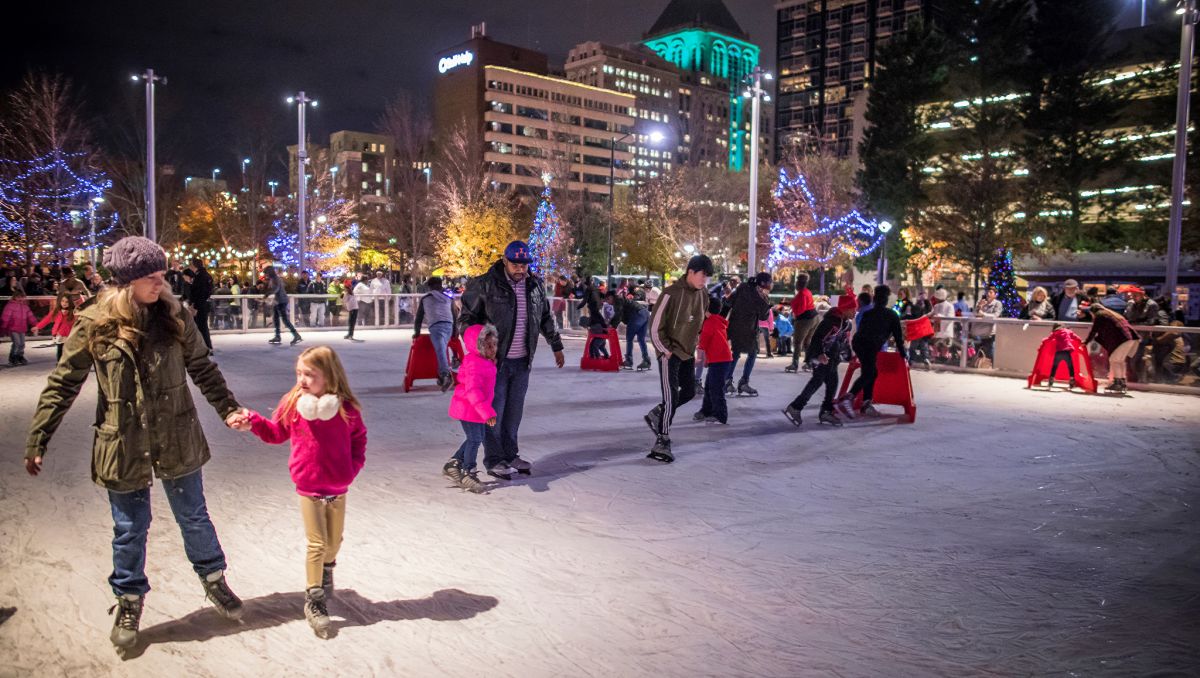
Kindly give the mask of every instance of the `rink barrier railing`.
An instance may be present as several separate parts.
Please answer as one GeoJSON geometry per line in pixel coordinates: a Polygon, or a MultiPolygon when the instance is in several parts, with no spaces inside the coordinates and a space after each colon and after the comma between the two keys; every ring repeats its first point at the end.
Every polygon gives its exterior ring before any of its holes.
{"type": "MultiPolygon", "coordinates": [[[[931,364],[940,369],[1027,378],[1040,344],[1056,322],[999,318],[986,320],[972,317],[931,317],[935,324],[952,323],[951,336],[929,338],[931,364]],[[991,359],[984,361],[978,356],[991,352],[991,359]]],[[[1142,344],[1135,353],[1128,376],[1130,389],[1200,395],[1200,328],[1156,326],[1134,326],[1141,336],[1142,344]],[[1184,340],[1182,364],[1172,357],[1175,341],[1171,335],[1178,335],[1184,340]]],[[[209,319],[212,334],[266,333],[274,331],[272,301],[256,295],[212,295],[209,319]]],[[[371,294],[360,296],[356,331],[375,329],[405,329],[414,326],[416,307],[424,293],[406,294],[371,294]]],[[[348,327],[348,314],[343,301],[330,295],[289,294],[288,313],[298,331],[345,331],[348,327]]],[[[586,334],[586,327],[580,325],[581,309],[576,308],[579,299],[550,298],[552,312],[565,334],[586,334]]],[[[41,319],[52,307],[55,296],[28,297],[33,312],[41,319]]],[[[1093,367],[1099,379],[1107,377],[1107,358],[1098,347],[1092,345],[1093,367]]],[[[1082,338],[1086,338],[1092,324],[1084,322],[1064,322],[1082,338]]],[[[913,364],[922,364],[918,356],[913,364]]]]}

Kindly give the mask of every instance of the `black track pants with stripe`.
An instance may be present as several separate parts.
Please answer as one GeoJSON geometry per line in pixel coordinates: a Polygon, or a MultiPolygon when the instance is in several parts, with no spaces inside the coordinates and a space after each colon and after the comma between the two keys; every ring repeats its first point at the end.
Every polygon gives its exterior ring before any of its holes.
{"type": "Polygon", "coordinates": [[[692,399],[695,394],[695,359],[682,360],[674,354],[659,354],[658,361],[659,365],[663,415],[658,433],[663,436],[668,436],[671,423],[678,408],[692,399]]]}

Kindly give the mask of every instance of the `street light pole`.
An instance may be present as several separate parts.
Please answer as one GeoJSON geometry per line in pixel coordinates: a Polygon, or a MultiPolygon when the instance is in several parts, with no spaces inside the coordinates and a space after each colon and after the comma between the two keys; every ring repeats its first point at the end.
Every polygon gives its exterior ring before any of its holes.
{"type": "Polygon", "coordinates": [[[1182,16],[1179,80],[1177,98],[1175,141],[1167,259],[1166,290],[1171,305],[1170,312],[1174,312],[1177,305],[1178,274],[1180,259],[1181,237],[1184,195],[1184,183],[1186,178],[1187,134],[1195,29],[1198,18],[1197,0],[1183,0],[1179,12],[1182,16]]]}
{"type": "Polygon", "coordinates": [[[887,258],[887,238],[888,234],[892,228],[892,224],[887,220],[879,222],[878,229],[883,233],[883,240],[881,244],[881,254],[878,265],[877,276],[877,284],[882,285],[886,284],[887,272],[888,265],[887,258]]]}
{"type": "Polygon", "coordinates": [[[278,181],[268,181],[268,185],[270,188],[272,198],[275,198],[276,194],[276,188],[278,185],[278,181]]]}
{"type": "Polygon", "coordinates": [[[612,290],[612,261],[613,239],[613,222],[615,214],[615,148],[616,144],[634,134],[630,132],[618,137],[612,137],[610,145],[610,158],[609,205],[610,211],[608,221],[607,244],[607,263],[606,272],[607,290],[612,290]]]}
{"type": "Polygon", "coordinates": [[[153,241],[157,241],[156,220],[156,170],[155,147],[155,83],[160,82],[164,85],[168,83],[166,77],[156,75],[153,69],[148,69],[140,76],[132,76],[133,81],[144,80],[146,89],[146,197],[145,201],[146,211],[145,237],[153,241]]]}
{"type": "MultiPolygon", "coordinates": [[[[771,74],[757,66],[748,77],[753,78],[753,85],[742,95],[752,100],[750,179],[748,243],[747,254],[747,278],[752,277],[756,274],[757,236],[758,188],[759,142],[759,122],[762,99],[770,100],[762,85],[763,81],[772,79],[771,74]]],[[[740,144],[740,140],[735,141],[740,144]]]]}
{"type": "Polygon", "coordinates": [[[95,196],[89,202],[89,257],[91,264],[95,267],[97,263],[96,248],[96,210],[99,203],[103,202],[103,198],[99,196],[95,196]]]}
{"type": "Polygon", "coordinates": [[[246,167],[251,161],[249,157],[243,159],[241,164],[242,174],[242,183],[241,192],[248,192],[246,167]]]}
{"type": "Polygon", "coordinates": [[[288,97],[288,103],[297,103],[298,111],[298,196],[297,206],[298,222],[298,260],[301,273],[305,271],[306,255],[305,241],[306,235],[306,210],[307,188],[306,166],[307,162],[306,141],[306,107],[310,103],[315,107],[318,102],[307,97],[304,91],[300,91],[295,97],[288,97]]]}

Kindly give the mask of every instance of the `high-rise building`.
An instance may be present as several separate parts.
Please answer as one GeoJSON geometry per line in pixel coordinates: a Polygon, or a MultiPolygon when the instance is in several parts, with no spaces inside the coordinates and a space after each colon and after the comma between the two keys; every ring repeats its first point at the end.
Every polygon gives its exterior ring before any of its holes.
{"type": "MultiPolygon", "coordinates": [[[[317,172],[330,174],[330,188],[337,195],[356,200],[364,207],[370,207],[377,210],[386,209],[391,199],[393,183],[392,173],[394,169],[392,141],[389,136],[343,129],[330,135],[328,146],[308,142],[309,190],[318,190],[313,182],[317,172]]],[[[298,145],[289,145],[289,192],[295,193],[297,182],[298,145]]]]}
{"type": "MultiPolygon", "coordinates": [[[[692,157],[687,159],[693,164],[714,164],[719,156],[730,170],[741,171],[746,164],[750,147],[750,100],[742,96],[748,78],[759,64],[760,48],[753,44],[721,0],[671,0],[643,40],[644,44],[683,72],[680,94],[681,125],[684,141],[692,157]]],[[[769,157],[769,143],[765,155],[769,157]]]]}
{"type": "Polygon", "coordinates": [[[905,29],[910,19],[920,16],[929,19],[933,4],[932,0],[783,0],[777,4],[777,84],[775,153],[778,158],[790,148],[807,145],[818,145],[844,157],[855,157],[863,129],[867,87],[874,75],[878,50],[888,40],[905,29]]]}
{"type": "Polygon", "coordinates": [[[488,179],[497,190],[509,190],[536,196],[543,188],[543,175],[548,174],[560,182],[565,178],[567,189],[602,201],[610,194],[610,174],[615,181],[629,181],[635,133],[633,112],[636,96],[547,75],[549,62],[544,54],[491,40],[479,26],[470,40],[439,53],[436,62],[440,75],[435,83],[434,122],[436,144],[447,144],[457,128],[463,130],[473,153],[487,166],[488,179]]]}
{"type": "Polygon", "coordinates": [[[655,177],[669,170],[687,150],[680,114],[681,72],[645,46],[622,47],[591,41],[579,44],[570,50],[565,67],[567,80],[634,95],[637,138],[633,148],[633,177],[639,181],[655,177]],[[655,132],[662,133],[662,140],[656,143],[653,136],[655,132]]]}

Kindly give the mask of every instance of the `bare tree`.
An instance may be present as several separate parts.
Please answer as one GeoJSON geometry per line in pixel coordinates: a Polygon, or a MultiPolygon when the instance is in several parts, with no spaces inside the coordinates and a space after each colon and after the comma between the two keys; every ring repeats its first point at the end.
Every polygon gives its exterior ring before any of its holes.
{"type": "Polygon", "coordinates": [[[429,202],[431,191],[431,168],[428,164],[431,158],[432,121],[426,108],[409,92],[402,91],[389,102],[376,124],[377,131],[391,138],[395,163],[393,194],[393,209],[379,215],[370,222],[379,227],[384,241],[394,239],[405,244],[401,249],[408,257],[408,270],[414,270],[418,262],[433,253],[432,238],[433,211],[429,202]]]}

